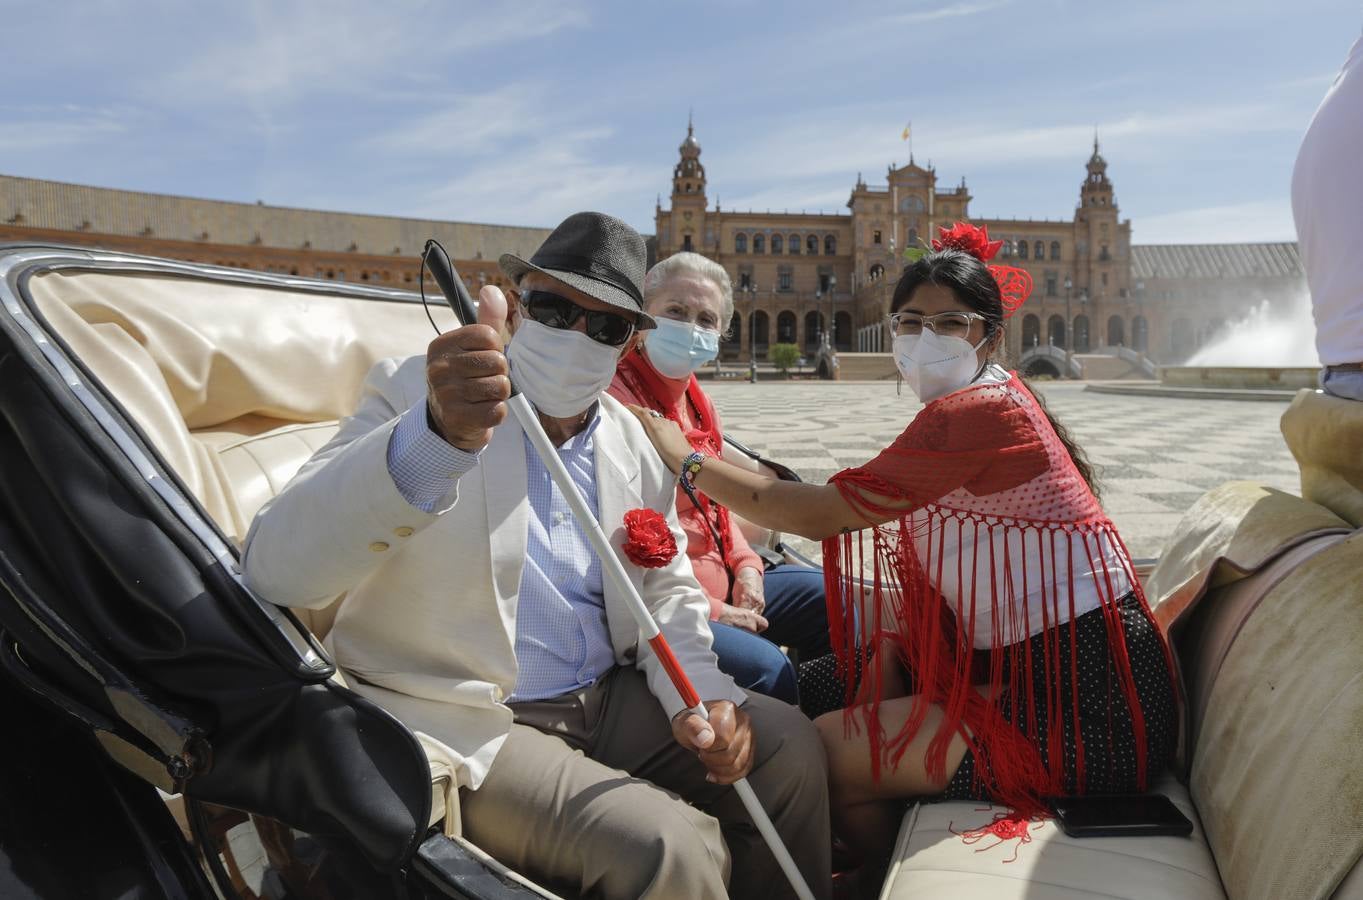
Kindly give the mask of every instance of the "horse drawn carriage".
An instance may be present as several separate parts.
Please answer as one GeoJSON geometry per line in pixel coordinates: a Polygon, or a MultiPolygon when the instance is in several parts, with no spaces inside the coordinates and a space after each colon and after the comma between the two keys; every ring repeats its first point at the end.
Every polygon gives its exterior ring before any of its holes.
{"type": "MultiPolygon", "coordinates": [[[[0,895],[7,897],[414,897],[497,898],[551,896],[464,841],[452,759],[348,688],[323,649],[336,602],[322,610],[283,610],[245,588],[237,548],[254,514],[335,431],[374,361],[422,351],[432,332],[418,301],[410,293],[82,249],[28,245],[0,248],[0,693],[9,725],[0,747],[0,895]]],[[[917,804],[907,814],[884,897],[1363,897],[1363,531],[1363,409],[1304,391],[1284,417],[1284,433],[1302,465],[1304,499],[1238,482],[1218,488],[1194,506],[1148,578],[1149,593],[1178,648],[1186,697],[1183,768],[1159,784],[1197,825],[1193,837],[1069,839],[1047,824],[969,844],[959,833],[992,818],[973,803],[917,804]]]]}

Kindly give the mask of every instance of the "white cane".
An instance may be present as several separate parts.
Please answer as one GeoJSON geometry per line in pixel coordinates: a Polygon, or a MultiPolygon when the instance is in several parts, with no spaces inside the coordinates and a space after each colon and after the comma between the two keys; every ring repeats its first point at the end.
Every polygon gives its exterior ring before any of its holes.
{"type": "MultiPolygon", "coordinates": [[[[570,508],[602,563],[603,569],[626,601],[639,630],[652,649],[690,712],[708,721],[708,713],[608,540],[593,511],[587,504],[567,471],[529,402],[516,389],[513,382],[509,406],[570,508]]],[[[814,900],[813,895],[746,778],[741,778],[732,785],[800,900],[814,900]]],[[[476,313],[470,296],[439,243],[429,240],[423,252],[423,260],[462,325],[476,322],[476,313]]]]}

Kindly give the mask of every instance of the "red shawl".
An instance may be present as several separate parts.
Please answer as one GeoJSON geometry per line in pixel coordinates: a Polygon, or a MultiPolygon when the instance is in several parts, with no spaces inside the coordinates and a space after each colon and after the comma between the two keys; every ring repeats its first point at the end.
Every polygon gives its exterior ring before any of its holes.
{"type": "Polygon", "coordinates": [[[853,507],[867,516],[892,517],[887,524],[826,539],[823,546],[832,643],[846,667],[857,663],[858,636],[849,623],[869,625],[870,647],[893,647],[914,678],[917,699],[897,735],[879,726],[880,666],[861,663],[871,702],[846,709],[850,726],[859,719],[868,727],[876,776],[884,762],[896,766],[934,703],[946,714],[928,746],[925,762],[929,776],[944,781],[946,751],[953,735],[962,734],[976,758],[976,779],[988,776],[991,795],[1026,816],[1044,811],[1043,798],[1067,794],[1062,716],[1070,713],[1076,760],[1074,777],[1082,790],[1085,761],[1077,713],[1080,684],[1073,666],[1061,671],[1061,641],[1075,648],[1076,586],[1082,585],[1088,608],[1102,608],[1113,662],[1112,703],[1127,703],[1133,724],[1139,784],[1146,785],[1145,727],[1126,650],[1117,600],[1140,587],[1125,548],[1033,396],[1014,374],[1007,383],[974,385],[928,404],[894,443],[868,464],[836,474],[831,480],[853,507]],[[977,682],[995,699],[1005,690],[1032,711],[1045,708],[1045,735],[1031,713],[1013,725],[974,687],[977,682]],[[1035,697],[1033,674],[1036,666],[1046,667],[1046,697],[1035,697]],[[1045,633],[1041,658],[1030,652],[1029,636],[1045,633]],[[977,650],[975,635],[987,636],[988,643],[977,650]],[[1036,748],[1045,740],[1047,765],[1036,748]],[[1067,711],[1061,705],[1065,691],[1072,700],[1067,711]]]}
{"type": "MultiPolygon", "coordinates": [[[[642,351],[636,350],[625,355],[618,364],[617,372],[631,392],[647,407],[657,411],[680,426],[693,449],[713,457],[722,456],[723,438],[712,402],[701,388],[694,374],[689,376],[682,391],[678,391],[676,381],[663,378],[644,357],[642,351]],[[689,402],[693,414],[689,423],[683,415],[683,402],[689,402]]],[[[732,546],[729,509],[714,503],[703,493],[695,491],[697,506],[706,520],[712,523],[720,541],[719,554],[727,568],[733,550],[732,546]]]]}

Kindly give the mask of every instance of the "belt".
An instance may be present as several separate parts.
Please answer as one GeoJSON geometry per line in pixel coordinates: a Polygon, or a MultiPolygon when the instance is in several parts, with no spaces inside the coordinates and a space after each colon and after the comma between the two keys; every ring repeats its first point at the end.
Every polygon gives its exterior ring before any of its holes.
{"type": "Polygon", "coordinates": [[[1325,367],[1331,371],[1352,372],[1363,371],[1363,362],[1353,362],[1355,363],[1336,364],[1325,367]]]}

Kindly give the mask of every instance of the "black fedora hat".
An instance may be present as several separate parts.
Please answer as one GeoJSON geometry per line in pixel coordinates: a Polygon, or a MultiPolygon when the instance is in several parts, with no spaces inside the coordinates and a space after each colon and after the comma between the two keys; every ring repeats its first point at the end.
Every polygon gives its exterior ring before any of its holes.
{"type": "Polygon", "coordinates": [[[594,298],[633,314],[640,330],[655,328],[656,321],[644,311],[642,285],[647,265],[646,246],[643,238],[631,227],[617,218],[598,212],[580,212],[570,216],[552,231],[528,262],[513,254],[503,254],[499,259],[500,268],[516,285],[527,272],[534,271],[553,277],[594,298]]]}

